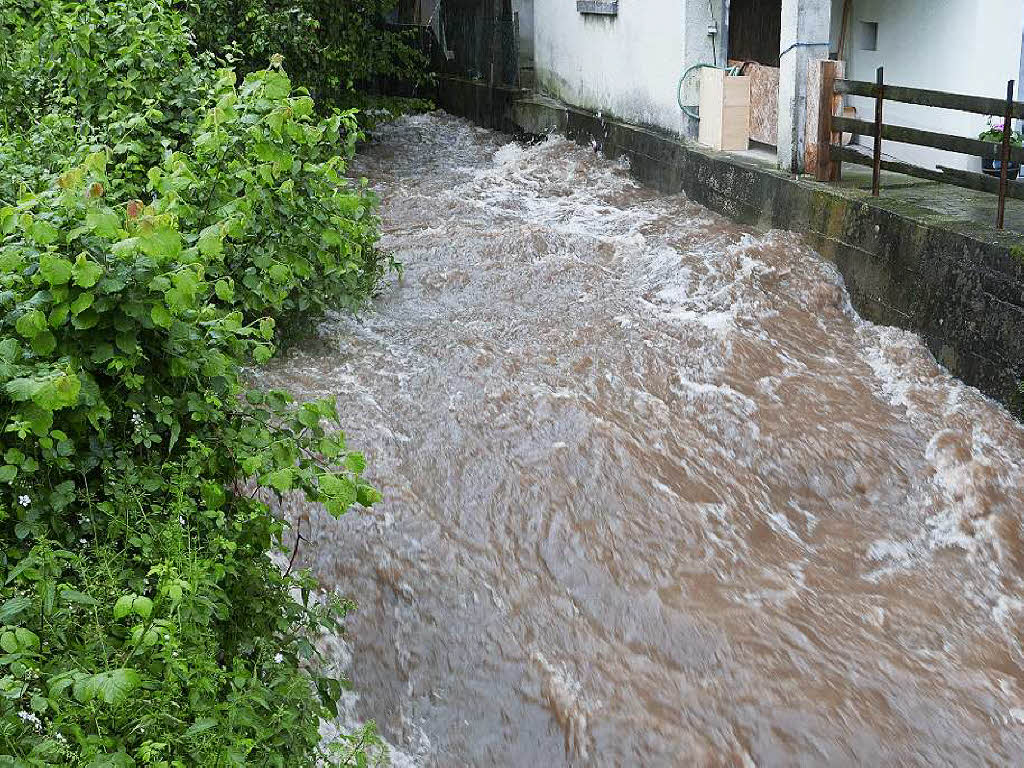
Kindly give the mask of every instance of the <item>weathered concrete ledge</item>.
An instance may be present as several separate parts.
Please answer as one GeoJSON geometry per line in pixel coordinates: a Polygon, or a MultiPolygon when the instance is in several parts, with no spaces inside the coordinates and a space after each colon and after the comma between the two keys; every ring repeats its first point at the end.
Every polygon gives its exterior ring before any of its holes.
{"type": "Polygon", "coordinates": [[[665,192],[685,192],[691,199],[740,222],[760,228],[788,229],[804,235],[813,247],[836,264],[846,282],[856,309],[868,320],[916,331],[942,364],[956,376],[1016,409],[1022,405],[1018,382],[1024,379],[1024,235],[948,216],[895,195],[873,198],[863,190],[796,179],[753,159],[712,151],[657,131],[604,118],[545,97],[509,90],[493,90],[472,81],[442,81],[440,102],[445,109],[489,127],[520,134],[542,135],[556,131],[582,143],[595,143],[608,158],[628,157],[633,174],[641,181],[665,192]]]}
{"type": "Polygon", "coordinates": [[[499,86],[490,86],[479,81],[451,76],[441,76],[438,90],[438,105],[451,114],[467,118],[479,125],[508,133],[517,134],[523,131],[515,122],[514,107],[517,101],[529,97],[529,90],[499,86]]]}

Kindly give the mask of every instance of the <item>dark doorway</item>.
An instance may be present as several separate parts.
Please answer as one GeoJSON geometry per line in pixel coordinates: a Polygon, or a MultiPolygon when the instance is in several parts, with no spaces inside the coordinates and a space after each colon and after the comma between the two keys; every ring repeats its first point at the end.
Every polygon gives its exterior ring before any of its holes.
{"type": "Polygon", "coordinates": [[[731,0],[729,15],[729,60],[752,61],[768,66],[778,67],[780,63],[781,13],[782,0],[731,0]]]}

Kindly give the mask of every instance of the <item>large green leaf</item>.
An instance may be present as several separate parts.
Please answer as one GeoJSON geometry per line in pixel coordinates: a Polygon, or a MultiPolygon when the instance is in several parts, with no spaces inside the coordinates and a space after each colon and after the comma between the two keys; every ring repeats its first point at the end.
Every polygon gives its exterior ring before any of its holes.
{"type": "Polygon", "coordinates": [[[35,220],[29,227],[27,233],[32,240],[41,245],[48,245],[56,241],[59,235],[59,230],[47,221],[43,220],[35,220]]]}
{"type": "Polygon", "coordinates": [[[84,255],[79,254],[73,267],[73,276],[75,284],[84,288],[90,288],[95,285],[104,272],[103,267],[96,263],[86,259],[84,255]]]}
{"type": "Polygon", "coordinates": [[[68,372],[37,377],[23,377],[12,380],[5,385],[5,390],[14,402],[31,401],[47,411],[54,411],[77,404],[78,398],[81,388],[81,382],[77,376],[68,372]]]}
{"type": "Polygon", "coordinates": [[[15,326],[18,333],[24,337],[30,339],[43,332],[47,325],[45,316],[38,310],[32,309],[21,315],[17,320],[15,326]]]}
{"type": "Polygon", "coordinates": [[[53,254],[45,254],[40,259],[39,271],[41,276],[52,286],[64,285],[68,282],[72,274],[72,263],[63,258],[53,254]]]}
{"type": "Polygon", "coordinates": [[[73,697],[81,703],[87,703],[97,699],[111,705],[122,703],[142,682],[141,676],[136,670],[128,668],[121,668],[97,674],[84,676],[78,679],[73,685],[73,697]]]}
{"type": "Polygon", "coordinates": [[[8,624],[21,613],[32,606],[32,600],[24,595],[7,599],[0,608],[0,624],[8,624]]]}
{"type": "Polygon", "coordinates": [[[153,607],[152,600],[146,597],[134,594],[122,595],[116,602],[113,609],[114,619],[120,619],[132,614],[140,616],[142,618],[147,618],[151,615],[153,607]]]}
{"type": "Polygon", "coordinates": [[[287,97],[291,91],[291,83],[288,77],[284,73],[271,71],[266,73],[264,81],[265,87],[264,95],[269,99],[275,100],[287,97]]]}
{"type": "Polygon", "coordinates": [[[175,259],[181,252],[182,244],[180,234],[175,230],[167,226],[158,226],[145,233],[139,235],[138,240],[139,246],[142,252],[154,258],[164,261],[175,259]]]}
{"type": "Polygon", "coordinates": [[[86,226],[98,235],[108,238],[112,238],[116,236],[120,228],[121,222],[118,215],[110,211],[91,211],[86,216],[86,226]]]}

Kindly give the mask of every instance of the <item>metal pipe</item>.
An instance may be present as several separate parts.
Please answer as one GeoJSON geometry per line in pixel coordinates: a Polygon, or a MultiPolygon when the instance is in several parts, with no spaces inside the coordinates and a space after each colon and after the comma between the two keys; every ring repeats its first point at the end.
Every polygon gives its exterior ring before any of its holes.
{"type": "Polygon", "coordinates": [[[1005,205],[1008,181],[1008,167],[1009,163],[1012,128],[1014,93],[1015,80],[1009,80],[1007,87],[1007,94],[1002,143],[1000,180],[996,227],[1000,230],[1004,228],[1005,205]]]}
{"type": "Polygon", "coordinates": [[[882,140],[883,110],[884,94],[884,68],[878,67],[876,75],[877,75],[874,134],[875,134],[872,185],[872,195],[877,198],[880,193],[881,152],[882,140]]]}
{"type": "Polygon", "coordinates": [[[728,66],[730,49],[730,29],[731,7],[731,0],[722,0],[722,4],[721,45],[723,53],[723,61],[724,65],[728,66]]]}

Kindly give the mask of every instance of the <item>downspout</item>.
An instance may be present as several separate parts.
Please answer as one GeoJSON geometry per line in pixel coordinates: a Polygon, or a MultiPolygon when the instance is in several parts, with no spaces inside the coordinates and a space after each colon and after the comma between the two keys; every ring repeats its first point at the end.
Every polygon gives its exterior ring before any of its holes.
{"type": "Polygon", "coordinates": [[[731,11],[731,0],[722,0],[722,7],[721,40],[723,62],[723,66],[728,67],[730,44],[729,36],[730,32],[729,22],[731,11]]]}
{"type": "Polygon", "coordinates": [[[1017,96],[1018,100],[1024,100],[1024,17],[1021,18],[1022,26],[1022,39],[1021,52],[1019,64],[1019,74],[1017,82],[1017,96]]]}

